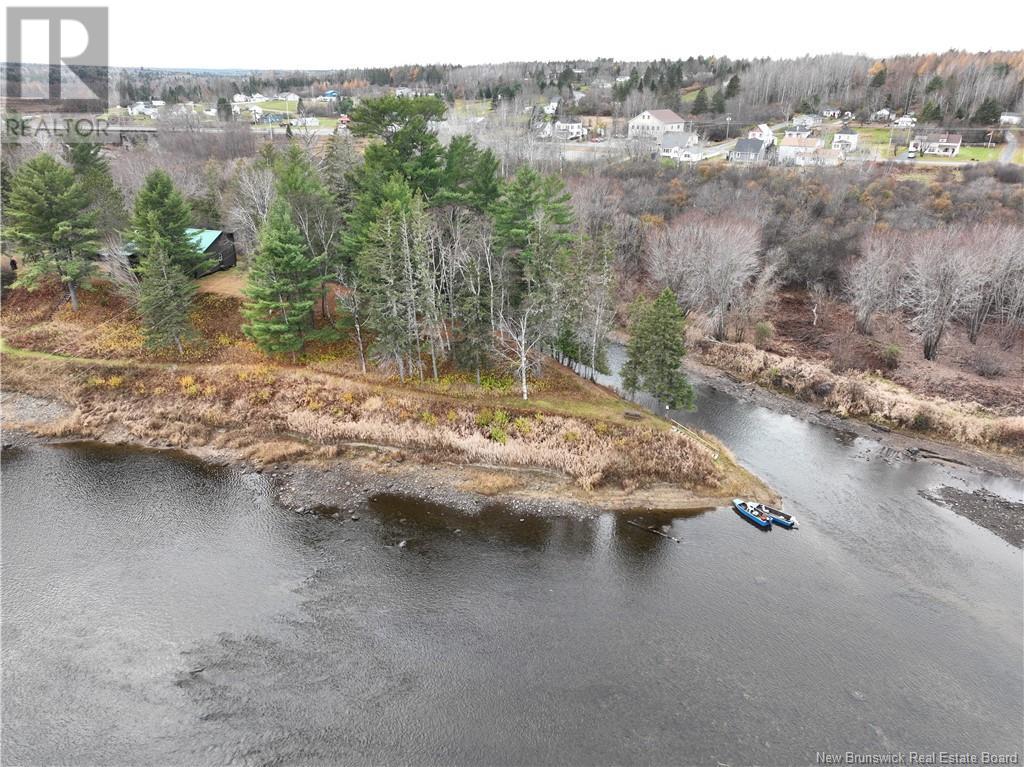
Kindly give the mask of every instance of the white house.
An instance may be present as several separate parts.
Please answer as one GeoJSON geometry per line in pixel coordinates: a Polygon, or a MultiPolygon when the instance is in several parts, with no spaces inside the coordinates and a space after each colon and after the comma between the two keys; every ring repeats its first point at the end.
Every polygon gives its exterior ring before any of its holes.
{"type": "Polygon", "coordinates": [[[314,128],[319,127],[319,122],[317,117],[297,117],[292,120],[292,124],[297,127],[310,127],[314,128]]]}
{"type": "Polygon", "coordinates": [[[916,135],[909,143],[909,151],[915,151],[921,154],[948,157],[954,157],[959,153],[962,143],[962,136],[958,134],[945,133],[941,134],[916,135]]]}
{"type": "Polygon", "coordinates": [[[555,98],[550,100],[548,104],[543,107],[542,110],[545,115],[552,116],[557,113],[560,100],[557,98],[555,98]]]}
{"type": "Polygon", "coordinates": [[[237,93],[232,96],[232,102],[237,104],[242,103],[246,103],[251,101],[251,97],[247,95],[239,93],[237,93]]]}
{"type": "Polygon", "coordinates": [[[918,119],[912,115],[904,115],[896,119],[894,124],[899,128],[907,128],[914,127],[918,119]]]}
{"type": "Polygon", "coordinates": [[[793,117],[792,122],[795,127],[800,128],[811,128],[822,125],[823,120],[820,115],[810,114],[798,114],[793,117]]]}
{"type": "Polygon", "coordinates": [[[150,103],[151,106],[156,107],[162,107],[166,106],[166,102],[162,100],[152,100],[150,103]]]}
{"type": "Polygon", "coordinates": [[[893,118],[893,112],[887,108],[883,108],[871,114],[871,122],[891,122],[893,118]]]}
{"type": "Polygon", "coordinates": [[[824,108],[821,113],[824,118],[829,118],[836,119],[840,117],[842,113],[842,110],[835,108],[824,108]]]}
{"type": "Polygon", "coordinates": [[[251,101],[257,103],[261,103],[269,100],[267,97],[260,93],[254,93],[251,97],[251,101]]]}
{"type": "Polygon", "coordinates": [[[250,111],[251,118],[253,123],[257,123],[263,114],[263,109],[258,106],[251,106],[249,111],[250,111]]]}
{"type": "Polygon", "coordinates": [[[662,134],[659,144],[661,156],[677,159],[680,152],[680,150],[694,146],[700,142],[697,133],[689,131],[673,131],[662,134]]]}
{"type": "Polygon", "coordinates": [[[628,138],[649,138],[660,142],[662,136],[668,132],[680,132],[685,131],[685,120],[670,109],[646,110],[628,121],[628,138]]]}
{"type": "Polygon", "coordinates": [[[286,92],[279,94],[278,99],[283,100],[289,102],[296,102],[300,100],[300,96],[298,94],[291,92],[286,92]]]}
{"type": "Polygon", "coordinates": [[[793,137],[787,136],[780,142],[778,152],[778,158],[781,163],[792,163],[797,164],[798,158],[810,155],[816,151],[823,148],[824,143],[821,138],[801,137],[793,137]]]}
{"type": "Polygon", "coordinates": [[[1022,124],[1022,115],[1018,113],[1004,113],[1000,115],[999,124],[1002,125],[1012,125],[1017,126],[1022,124]]]}
{"type": "Polygon", "coordinates": [[[582,140],[586,138],[589,132],[587,127],[583,125],[582,121],[577,118],[565,118],[554,122],[554,133],[555,137],[563,140],[582,140]]]}
{"type": "Polygon", "coordinates": [[[620,75],[615,78],[615,82],[620,84],[622,83],[627,82],[631,79],[629,75],[620,75]]]}
{"type": "Polygon", "coordinates": [[[697,143],[692,145],[675,147],[667,151],[662,151],[661,156],[675,160],[680,163],[695,163],[703,160],[709,157],[707,148],[701,144],[697,143]]]}
{"type": "Polygon", "coordinates": [[[748,132],[747,138],[761,140],[766,148],[774,145],[776,140],[773,132],[767,124],[758,124],[756,128],[748,132]]]}
{"type": "Polygon", "coordinates": [[[859,134],[846,126],[837,132],[833,137],[831,148],[843,151],[845,153],[849,153],[857,149],[859,141],[859,134]]]}

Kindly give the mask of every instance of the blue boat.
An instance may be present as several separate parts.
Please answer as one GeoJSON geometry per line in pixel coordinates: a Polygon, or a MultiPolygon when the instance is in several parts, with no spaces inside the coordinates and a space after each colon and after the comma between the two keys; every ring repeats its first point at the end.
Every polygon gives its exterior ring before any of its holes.
{"type": "Polygon", "coordinates": [[[747,521],[764,530],[770,530],[772,525],[771,519],[768,515],[757,508],[757,504],[753,504],[739,499],[733,499],[732,504],[736,512],[747,521]]]}
{"type": "Polygon", "coordinates": [[[794,529],[798,527],[798,523],[795,517],[761,503],[753,504],[756,509],[767,515],[770,519],[771,523],[786,529],[794,529]]]}

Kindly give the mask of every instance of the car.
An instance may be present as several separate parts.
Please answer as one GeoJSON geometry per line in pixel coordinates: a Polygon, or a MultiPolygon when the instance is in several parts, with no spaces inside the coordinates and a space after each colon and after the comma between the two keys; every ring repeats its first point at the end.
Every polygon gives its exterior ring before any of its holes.
{"type": "Polygon", "coordinates": [[[917,154],[916,150],[909,150],[907,153],[907,158],[910,159],[916,159],[917,155],[917,154]]]}

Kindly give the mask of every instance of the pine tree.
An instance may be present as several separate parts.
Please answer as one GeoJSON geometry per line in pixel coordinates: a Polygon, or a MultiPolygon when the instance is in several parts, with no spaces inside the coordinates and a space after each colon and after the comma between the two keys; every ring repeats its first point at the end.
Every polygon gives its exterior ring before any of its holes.
{"type": "Polygon", "coordinates": [[[142,316],[143,328],[147,343],[154,347],[176,346],[179,354],[183,353],[182,340],[193,333],[189,316],[196,289],[195,281],[182,272],[179,265],[174,262],[164,244],[158,238],[152,242],[150,251],[140,261],[138,307],[142,316]]]}
{"type": "Polygon", "coordinates": [[[698,92],[693,104],[692,113],[696,115],[702,114],[708,112],[708,100],[705,91],[702,87],[698,92]]]}
{"type": "Polygon", "coordinates": [[[715,93],[712,100],[712,108],[714,112],[721,114],[725,112],[726,106],[725,97],[722,90],[718,89],[715,93]]]}
{"type": "Polygon", "coordinates": [[[630,329],[630,339],[627,349],[628,358],[621,371],[622,385],[631,395],[642,388],[671,409],[691,409],[694,405],[692,388],[679,368],[686,351],[684,338],[685,319],[671,290],[666,289],[652,302],[641,298],[633,305],[630,329]]]}
{"type": "Polygon", "coordinates": [[[740,90],[740,79],[739,75],[734,75],[729,81],[726,88],[725,95],[725,99],[731,99],[737,96],[740,90]]]}
{"type": "Polygon", "coordinates": [[[212,268],[216,261],[198,250],[194,236],[185,231],[191,224],[191,211],[183,196],[175,187],[169,175],[160,169],[150,173],[136,199],[129,236],[135,248],[143,257],[152,250],[163,247],[167,255],[183,274],[194,277],[212,268]]]}
{"type": "Polygon", "coordinates": [[[32,290],[47,276],[57,276],[67,289],[73,310],[78,311],[78,290],[87,284],[95,269],[94,259],[97,251],[95,217],[88,209],[90,202],[80,183],[75,181],[73,173],[45,152],[22,164],[13,177],[5,211],[4,231],[6,236],[26,257],[26,264],[19,272],[17,284],[32,290]]]}
{"type": "Polygon", "coordinates": [[[972,122],[987,125],[994,125],[998,123],[1002,110],[1000,103],[995,99],[990,97],[985,99],[979,107],[972,118],[972,122]]]}
{"type": "Polygon", "coordinates": [[[96,226],[100,234],[116,232],[122,230],[127,222],[127,214],[123,195],[116,185],[112,177],[109,164],[101,152],[101,144],[77,142],[66,146],[67,158],[77,179],[89,200],[89,210],[96,215],[96,226]]]}
{"type": "Polygon", "coordinates": [[[279,199],[274,204],[260,233],[260,244],[251,264],[247,285],[244,292],[247,300],[242,310],[247,322],[242,331],[268,354],[290,353],[293,361],[302,349],[311,326],[310,318],[320,280],[317,261],[308,258],[301,233],[292,221],[291,211],[287,203],[279,199]]]}

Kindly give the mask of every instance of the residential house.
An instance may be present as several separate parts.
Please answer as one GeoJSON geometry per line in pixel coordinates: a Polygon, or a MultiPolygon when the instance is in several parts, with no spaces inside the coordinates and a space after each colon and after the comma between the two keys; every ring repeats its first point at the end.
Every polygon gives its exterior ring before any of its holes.
{"type": "Polygon", "coordinates": [[[882,108],[871,114],[870,119],[873,122],[885,122],[887,123],[892,121],[894,116],[893,111],[887,108],[882,108]]]}
{"type": "Polygon", "coordinates": [[[684,132],[686,127],[685,120],[670,109],[646,110],[629,121],[628,126],[628,138],[653,139],[660,142],[662,136],[668,132],[684,132]]]}
{"type": "Polygon", "coordinates": [[[624,83],[630,81],[631,77],[628,75],[620,75],[615,77],[615,83],[619,84],[624,83]]]}
{"type": "Polygon", "coordinates": [[[260,107],[255,105],[250,107],[249,111],[253,124],[258,123],[263,114],[263,109],[260,107]]]}
{"type": "Polygon", "coordinates": [[[821,114],[825,118],[837,119],[841,117],[842,113],[841,109],[829,107],[822,110],[821,114]]]}
{"type": "Polygon", "coordinates": [[[659,143],[661,156],[677,158],[680,150],[686,148],[697,145],[700,142],[697,133],[688,131],[676,132],[672,131],[662,135],[659,143]]]}
{"type": "Polygon", "coordinates": [[[567,117],[554,121],[554,137],[563,140],[584,140],[587,136],[589,131],[579,118],[567,117]]]}
{"type": "Polygon", "coordinates": [[[300,96],[298,94],[291,92],[285,92],[278,95],[278,100],[283,100],[289,102],[296,102],[300,100],[300,96]]]}
{"type": "Polygon", "coordinates": [[[394,94],[396,97],[407,98],[415,97],[415,93],[412,88],[404,86],[399,86],[394,89],[394,94]]]}
{"type": "Polygon", "coordinates": [[[319,127],[319,121],[317,117],[311,116],[306,117],[297,117],[292,119],[291,122],[294,127],[298,127],[315,128],[319,127]]]}
{"type": "Polygon", "coordinates": [[[742,138],[736,141],[735,147],[729,154],[729,160],[733,162],[755,163],[764,161],[766,152],[766,148],[765,144],[762,140],[753,138],[742,138]]]}
{"type": "Polygon", "coordinates": [[[839,150],[845,153],[850,153],[858,148],[859,134],[855,131],[845,126],[833,136],[831,148],[839,150]]]}
{"type": "Polygon", "coordinates": [[[697,144],[679,148],[677,154],[672,157],[681,163],[695,163],[704,160],[709,156],[707,148],[701,144],[697,144]]]}
{"type": "Polygon", "coordinates": [[[1008,113],[1002,113],[999,120],[999,125],[1012,125],[1017,126],[1021,125],[1024,119],[1020,113],[1008,113]]]}
{"type": "Polygon", "coordinates": [[[808,138],[811,136],[813,131],[809,128],[787,128],[784,133],[784,138],[808,138]]]}
{"type": "Polygon", "coordinates": [[[548,116],[553,116],[557,113],[560,101],[560,98],[554,98],[549,101],[549,103],[542,108],[543,113],[548,116]]]}
{"type": "Polygon", "coordinates": [[[819,138],[805,137],[796,137],[786,136],[780,143],[778,151],[778,159],[782,163],[804,164],[797,162],[798,158],[805,156],[810,155],[816,151],[823,148],[824,144],[823,140],[819,138]]]}
{"type": "Polygon", "coordinates": [[[352,119],[346,114],[340,114],[338,118],[338,123],[346,128],[352,119]]]}
{"type": "Polygon", "coordinates": [[[962,138],[960,134],[943,133],[939,134],[916,135],[909,143],[909,151],[915,151],[920,154],[927,155],[935,155],[945,157],[954,157],[959,153],[962,143],[962,138]]]}
{"type": "Polygon", "coordinates": [[[775,134],[767,124],[758,124],[756,128],[749,131],[746,138],[762,140],[766,148],[774,145],[776,140],[775,134]]]}
{"type": "Polygon", "coordinates": [[[810,129],[821,125],[824,119],[819,115],[813,114],[798,114],[793,116],[792,123],[793,125],[798,128],[810,129]]]}
{"type": "Polygon", "coordinates": [[[910,114],[904,115],[895,120],[895,126],[899,128],[910,128],[916,126],[917,118],[910,114]]]}
{"type": "Polygon", "coordinates": [[[838,149],[831,149],[820,147],[808,153],[804,153],[796,154],[792,161],[794,165],[803,166],[837,166],[842,164],[845,158],[843,151],[838,149]]]}
{"type": "Polygon", "coordinates": [[[236,104],[245,103],[249,102],[253,99],[249,96],[241,93],[237,93],[232,96],[232,102],[236,104]]]}
{"type": "Polygon", "coordinates": [[[260,103],[268,101],[268,97],[262,94],[257,92],[252,95],[251,101],[255,103],[260,103]]]}

